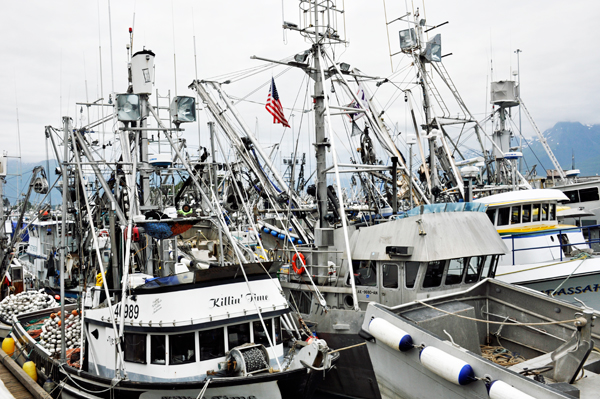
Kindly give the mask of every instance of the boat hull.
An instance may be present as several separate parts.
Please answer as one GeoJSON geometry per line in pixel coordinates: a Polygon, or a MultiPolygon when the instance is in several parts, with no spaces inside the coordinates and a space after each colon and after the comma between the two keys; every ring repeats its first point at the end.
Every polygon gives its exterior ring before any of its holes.
{"type": "MultiPolygon", "coordinates": [[[[231,378],[215,378],[209,383],[203,398],[288,399],[307,399],[312,397],[317,386],[322,381],[322,374],[317,372],[300,369],[276,374],[260,375],[243,378],[239,377],[231,378]]],[[[110,379],[100,378],[85,372],[79,373],[76,369],[66,366],[61,376],[64,381],[62,393],[63,398],[107,398],[119,397],[137,399],[196,398],[204,387],[206,382],[174,383],[143,383],[128,381],[122,381],[115,385],[110,379]]]]}

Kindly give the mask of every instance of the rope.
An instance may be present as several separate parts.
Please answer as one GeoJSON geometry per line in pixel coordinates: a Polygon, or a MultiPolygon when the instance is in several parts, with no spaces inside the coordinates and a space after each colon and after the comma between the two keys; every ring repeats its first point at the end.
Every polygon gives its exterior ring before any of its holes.
{"type": "Polygon", "coordinates": [[[527,323],[523,323],[516,321],[510,323],[504,322],[498,322],[473,318],[452,313],[438,308],[418,300],[414,301],[420,304],[443,313],[454,316],[460,318],[488,324],[501,325],[510,325],[529,326],[533,326],[554,325],[568,323],[573,323],[582,320],[579,318],[560,321],[544,322],[527,323]]]}
{"type": "Polygon", "coordinates": [[[520,363],[526,360],[523,356],[515,354],[509,350],[501,346],[480,345],[481,351],[483,357],[497,364],[505,367],[509,367],[516,364],[520,363]]]}
{"type": "Polygon", "coordinates": [[[330,351],[329,354],[336,353],[334,352],[339,352],[345,350],[350,349],[361,346],[366,345],[366,342],[362,342],[364,343],[361,343],[345,347],[330,351]]]}

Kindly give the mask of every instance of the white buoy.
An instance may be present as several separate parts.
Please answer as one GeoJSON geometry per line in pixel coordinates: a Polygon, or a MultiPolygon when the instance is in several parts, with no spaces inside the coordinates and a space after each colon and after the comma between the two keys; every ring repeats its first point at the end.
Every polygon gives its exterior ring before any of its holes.
{"type": "Polygon", "coordinates": [[[397,327],[385,320],[380,318],[373,318],[369,324],[369,333],[378,340],[396,350],[405,351],[412,349],[413,345],[412,337],[406,332],[397,327]]]}
{"type": "Polygon", "coordinates": [[[474,372],[471,366],[464,361],[446,353],[446,352],[434,347],[426,347],[421,351],[420,356],[421,364],[432,372],[452,383],[459,385],[466,385],[474,381],[474,372]]]}
{"type": "Polygon", "coordinates": [[[524,393],[523,392],[500,380],[496,380],[491,382],[488,387],[488,394],[491,399],[535,399],[534,397],[524,393]]]}

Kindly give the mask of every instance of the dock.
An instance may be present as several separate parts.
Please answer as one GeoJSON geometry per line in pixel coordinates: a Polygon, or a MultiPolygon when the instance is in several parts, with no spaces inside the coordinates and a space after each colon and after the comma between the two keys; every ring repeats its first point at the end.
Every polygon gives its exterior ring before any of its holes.
{"type": "Polygon", "coordinates": [[[11,394],[17,399],[28,399],[32,398],[37,399],[52,399],[52,397],[46,392],[34,381],[23,370],[13,359],[0,349],[0,379],[11,394]]]}

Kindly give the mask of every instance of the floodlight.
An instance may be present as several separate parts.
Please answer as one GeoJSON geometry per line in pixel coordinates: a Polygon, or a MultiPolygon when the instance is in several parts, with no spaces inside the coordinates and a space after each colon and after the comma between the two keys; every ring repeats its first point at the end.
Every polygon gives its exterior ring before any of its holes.
{"type": "Polygon", "coordinates": [[[410,29],[403,30],[399,32],[400,40],[400,46],[402,50],[416,47],[417,43],[414,28],[410,28],[410,29]]]}
{"type": "Polygon", "coordinates": [[[299,63],[305,63],[311,51],[309,50],[307,50],[302,53],[297,54],[294,56],[294,60],[299,63]]]}
{"type": "Polygon", "coordinates": [[[350,70],[350,64],[348,64],[343,62],[339,64],[339,67],[341,71],[346,72],[350,70]]]}
{"type": "Polygon", "coordinates": [[[172,101],[170,108],[171,116],[174,122],[179,123],[188,122],[192,122],[196,121],[196,117],[195,98],[191,97],[183,96],[176,96],[172,101]]]}
{"type": "Polygon", "coordinates": [[[116,96],[117,118],[119,121],[124,122],[138,121],[141,119],[140,100],[139,96],[135,94],[117,94],[116,96]]]}
{"type": "Polygon", "coordinates": [[[441,62],[442,55],[441,54],[441,36],[442,35],[438,34],[426,44],[425,58],[431,62],[441,62]]]}

